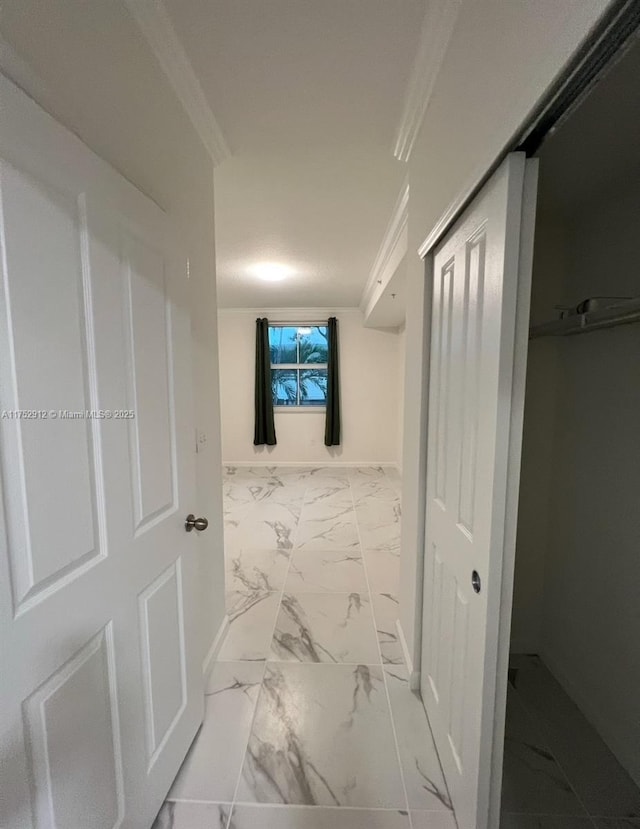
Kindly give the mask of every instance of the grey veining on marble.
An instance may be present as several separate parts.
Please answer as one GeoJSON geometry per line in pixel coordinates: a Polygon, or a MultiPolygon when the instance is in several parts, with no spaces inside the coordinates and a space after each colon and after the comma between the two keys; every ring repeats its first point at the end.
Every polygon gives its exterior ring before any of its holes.
{"type": "Polygon", "coordinates": [[[229,628],[217,658],[222,661],[251,660],[265,660],[269,652],[280,597],[280,593],[266,593],[258,591],[228,593],[227,599],[227,610],[229,617],[229,628]]]}
{"type": "Polygon", "coordinates": [[[402,655],[396,632],[400,523],[400,479],[396,471],[377,467],[233,467],[224,471],[224,518],[229,627],[207,689],[205,721],[169,794],[174,800],[165,804],[153,829],[412,829],[408,809],[427,806],[431,811],[412,811],[413,829],[454,829],[436,775],[429,766],[433,759],[414,705],[406,706],[405,687],[394,689],[392,677],[385,680],[380,661],[390,670],[401,670],[402,655]],[[409,769],[410,803],[406,798],[386,684],[396,711],[397,732],[411,731],[411,743],[400,758],[409,769]],[[371,599],[369,582],[376,593],[371,599]]]}
{"type": "Polygon", "coordinates": [[[304,505],[302,511],[296,539],[296,548],[300,549],[315,550],[348,549],[359,548],[359,539],[355,513],[351,496],[349,492],[347,498],[340,494],[327,499],[304,505]]]}
{"type": "Polygon", "coordinates": [[[452,806],[425,711],[420,697],[409,689],[407,673],[405,667],[393,666],[385,669],[392,713],[396,731],[400,756],[409,805],[410,809],[452,812],[452,806]]]}
{"type": "Polygon", "coordinates": [[[168,796],[169,800],[182,800],[224,802],[232,802],[246,747],[251,724],[264,672],[264,663],[246,662],[220,662],[215,664],[205,687],[205,712],[203,724],[193,743],[168,796]]]}
{"type": "Polygon", "coordinates": [[[640,791],[595,730],[537,656],[519,656],[511,657],[510,665],[518,669],[515,678],[515,693],[570,781],[577,794],[591,815],[613,817],[640,817],[640,791]]]}
{"type": "Polygon", "coordinates": [[[235,549],[243,548],[258,549],[280,549],[287,550],[292,548],[298,521],[298,516],[295,510],[281,504],[269,505],[262,504],[255,507],[235,525],[225,524],[225,542],[235,549]]]}
{"type": "Polygon", "coordinates": [[[408,812],[399,810],[372,810],[348,808],[300,807],[287,806],[241,805],[234,807],[230,829],[410,829],[408,812]]]}
{"type": "Polygon", "coordinates": [[[572,788],[567,778],[536,727],[511,689],[509,689],[506,722],[502,799],[502,810],[507,813],[517,813],[585,816],[586,812],[572,788]]]}
{"type": "Polygon", "coordinates": [[[299,594],[284,593],[276,623],[271,651],[270,660],[287,661],[342,663],[377,663],[379,659],[373,616],[369,600],[363,594],[354,592],[347,594],[299,594]]]}
{"type": "Polygon", "coordinates": [[[165,802],[162,807],[151,829],[227,829],[231,808],[230,804],[180,802],[165,802]]]}
{"type": "Polygon", "coordinates": [[[260,593],[277,592],[283,588],[290,560],[290,552],[282,549],[267,550],[257,549],[243,549],[229,553],[226,558],[226,574],[227,580],[226,587],[228,592],[260,593]]]}
{"type": "Polygon", "coordinates": [[[268,664],[250,738],[237,796],[238,802],[264,802],[308,805],[378,807],[400,809],[406,807],[382,671],[379,666],[318,665],[293,663],[289,664],[268,664]]]}
{"type": "Polygon", "coordinates": [[[404,665],[404,659],[398,633],[397,626],[399,603],[397,596],[391,593],[372,593],[372,603],[376,628],[383,664],[396,665],[404,665]]]}
{"type": "Polygon", "coordinates": [[[388,551],[365,551],[363,555],[367,571],[370,588],[373,593],[390,593],[395,595],[399,594],[400,560],[399,554],[388,551]]]}
{"type": "Polygon", "coordinates": [[[288,593],[311,592],[339,592],[346,593],[355,592],[366,593],[367,585],[362,557],[359,552],[346,550],[315,551],[298,550],[293,554],[285,588],[288,593]]]}
{"type": "Polygon", "coordinates": [[[355,510],[360,534],[361,543],[364,550],[372,550],[388,551],[399,553],[401,528],[401,516],[399,500],[366,499],[366,501],[356,504],[355,510]]]}

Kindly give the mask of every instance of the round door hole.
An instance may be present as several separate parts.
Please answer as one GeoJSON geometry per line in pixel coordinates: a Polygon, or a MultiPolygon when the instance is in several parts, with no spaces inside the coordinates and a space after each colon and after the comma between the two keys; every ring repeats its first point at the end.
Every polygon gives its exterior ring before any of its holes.
{"type": "Polygon", "coordinates": [[[475,570],[473,570],[471,580],[473,589],[476,594],[480,593],[481,589],[481,579],[479,573],[475,570]]]}

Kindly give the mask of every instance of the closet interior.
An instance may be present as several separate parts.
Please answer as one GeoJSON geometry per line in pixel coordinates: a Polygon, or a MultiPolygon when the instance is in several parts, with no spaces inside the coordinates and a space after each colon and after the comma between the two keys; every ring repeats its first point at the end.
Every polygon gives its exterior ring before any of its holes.
{"type": "Polygon", "coordinates": [[[623,829],[640,826],[640,40],[635,41],[546,139],[538,153],[540,164],[516,557],[502,803],[502,829],[623,829]]]}

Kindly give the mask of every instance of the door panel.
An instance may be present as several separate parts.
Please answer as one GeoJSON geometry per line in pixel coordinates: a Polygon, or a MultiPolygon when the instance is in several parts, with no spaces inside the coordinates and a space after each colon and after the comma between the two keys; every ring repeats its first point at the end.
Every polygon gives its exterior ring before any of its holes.
{"type": "Polygon", "coordinates": [[[189,312],[184,306],[185,255],[173,226],[165,214],[0,76],[0,292],[0,469],[3,497],[0,501],[0,646],[2,650],[2,744],[0,825],[30,829],[149,829],[201,721],[203,709],[201,659],[195,647],[198,603],[196,533],[185,533],[184,519],[194,506],[189,312]],[[30,410],[20,418],[6,412],[30,410]]]}
{"type": "Polygon", "coordinates": [[[167,297],[165,282],[165,263],[162,254],[140,240],[129,236],[125,243],[127,294],[130,403],[137,416],[131,423],[133,451],[135,524],[137,533],[175,508],[174,439],[174,418],[171,405],[172,387],[170,356],[171,329],[170,324],[170,304],[167,297]]]}
{"type": "Polygon", "coordinates": [[[24,704],[26,728],[29,736],[31,768],[34,789],[38,794],[35,800],[38,825],[64,827],[68,829],[86,829],[88,817],[86,809],[86,791],[92,791],[95,820],[91,822],[92,827],[110,829],[119,824],[124,811],[121,758],[117,712],[116,686],[113,671],[114,660],[112,631],[110,627],[102,631],[45,682],[24,704]],[[72,767],[68,761],[69,755],[74,758],[72,767]]]}
{"type": "Polygon", "coordinates": [[[179,561],[162,574],[139,597],[145,687],[146,731],[147,755],[149,766],[153,765],[158,752],[186,704],[186,687],[184,634],[179,561]]]}
{"type": "Polygon", "coordinates": [[[68,409],[82,411],[91,407],[88,391],[84,289],[81,261],[82,223],[76,198],[47,186],[41,179],[27,178],[5,163],[0,165],[5,243],[5,291],[10,300],[11,321],[8,328],[7,379],[2,403],[7,410],[28,410],[29,418],[15,419],[5,418],[3,425],[9,454],[7,460],[15,472],[7,482],[5,497],[9,504],[9,524],[13,595],[17,613],[69,578],[82,567],[102,556],[96,516],[96,472],[93,457],[93,429],[88,420],[60,419],[57,411],[68,409]],[[61,366],[65,366],[64,384],[59,379],[61,366]]]}
{"type": "Polygon", "coordinates": [[[498,651],[498,628],[503,556],[514,554],[505,548],[507,466],[514,436],[510,435],[514,365],[516,301],[528,301],[528,297],[518,298],[521,217],[526,161],[516,153],[508,159],[435,250],[431,340],[424,597],[421,690],[435,736],[460,829],[486,829],[488,823],[498,651]]]}

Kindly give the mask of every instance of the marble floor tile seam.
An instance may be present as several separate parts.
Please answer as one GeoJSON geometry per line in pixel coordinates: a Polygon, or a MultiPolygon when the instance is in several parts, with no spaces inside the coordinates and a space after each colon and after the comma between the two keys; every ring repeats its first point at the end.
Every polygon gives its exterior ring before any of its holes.
{"type": "MultiPolygon", "coordinates": [[[[391,718],[391,724],[394,737],[397,759],[399,766],[409,817],[410,826],[413,827],[413,821],[411,815],[410,801],[408,791],[408,787],[403,764],[395,718],[392,705],[388,683],[387,670],[383,660],[381,644],[377,634],[377,621],[376,623],[376,637],[380,659],[383,665],[383,679],[387,701],[391,718]]],[[[369,595],[373,598],[368,572],[367,556],[364,553],[364,549],[360,532],[360,525],[356,517],[356,525],[363,555],[363,561],[365,573],[365,577],[369,591],[369,595]]],[[[433,732],[431,726],[425,711],[424,715],[426,723],[433,741],[433,732]]],[[[437,756],[438,762],[443,780],[446,788],[446,780],[439,756],[437,756]]],[[[355,508],[355,496],[352,488],[352,495],[354,498],[354,510],[355,508]]],[[[450,800],[450,793],[447,786],[447,796],[450,800]]]]}
{"type": "MultiPolygon", "coordinates": [[[[283,575],[282,586],[279,590],[271,591],[272,594],[278,596],[277,602],[274,615],[273,624],[271,628],[270,638],[269,642],[272,642],[275,636],[276,627],[284,593],[286,583],[291,565],[292,555],[290,550],[289,552],[285,571],[283,575]]],[[[249,660],[252,661],[263,661],[266,669],[267,655],[263,659],[249,660]]],[[[233,659],[229,660],[221,659],[218,655],[218,661],[246,661],[233,659]]]]}
{"type": "MultiPolygon", "coordinates": [[[[244,748],[242,760],[240,764],[233,796],[233,805],[237,802],[238,791],[241,784],[243,771],[246,755],[249,749],[249,744],[254,727],[261,697],[264,691],[264,684],[267,668],[267,659],[265,659],[261,685],[255,703],[252,714],[249,728],[247,732],[247,740],[244,748]]],[[[281,593],[277,612],[275,616],[273,628],[271,636],[273,641],[275,634],[276,626],[283,594],[284,590],[284,585],[281,593]]],[[[230,824],[233,807],[227,819],[227,828],[230,824]]]]}
{"type": "MultiPolygon", "coordinates": [[[[210,802],[216,805],[232,806],[250,806],[256,809],[277,809],[306,810],[310,812],[321,810],[325,811],[366,813],[371,812],[396,813],[400,810],[395,807],[390,807],[335,805],[307,804],[290,804],[247,801],[237,800],[232,804],[226,803],[210,802]]],[[[443,814],[440,812],[433,811],[433,814],[443,814]]],[[[198,801],[200,802],[209,804],[209,801],[198,801]]],[[[197,802],[195,801],[184,801],[187,802],[197,802]]],[[[428,812],[430,810],[420,810],[428,812]]],[[[172,802],[180,802],[175,800],[172,802]]]]}
{"type": "MultiPolygon", "coordinates": [[[[587,816],[593,823],[596,816],[591,815],[583,799],[580,795],[566,771],[564,766],[558,759],[555,753],[549,747],[545,740],[545,749],[556,764],[561,773],[564,777],[571,791],[577,800],[584,812],[584,816],[587,816]]],[[[515,695],[525,715],[534,729],[536,726],[535,720],[524,701],[518,693],[516,689],[512,687],[515,695]]]]}
{"type": "Polygon", "coordinates": [[[211,805],[225,806],[231,808],[233,804],[233,801],[219,800],[211,800],[199,798],[200,799],[195,798],[173,797],[169,795],[166,798],[166,802],[211,805]]]}
{"type": "MultiPolygon", "coordinates": [[[[401,759],[397,731],[392,709],[385,671],[383,666],[382,672],[383,684],[385,691],[387,707],[389,714],[395,749],[396,759],[398,765],[405,803],[406,810],[409,817],[410,826],[414,827],[410,815],[408,791],[401,759]]],[[[368,575],[367,563],[363,555],[363,565],[368,594],[372,605],[372,593],[368,575]]],[[[374,616],[375,637],[380,665],[383,665],[383,659],[374,616]]],[[[359,525],[356,518],[356,527],[361,550],[362,550],[362,544],[359,525]]],[[[350,489],[355,512],[355,499],[353,489],[350,481],[350,489]]]]}

